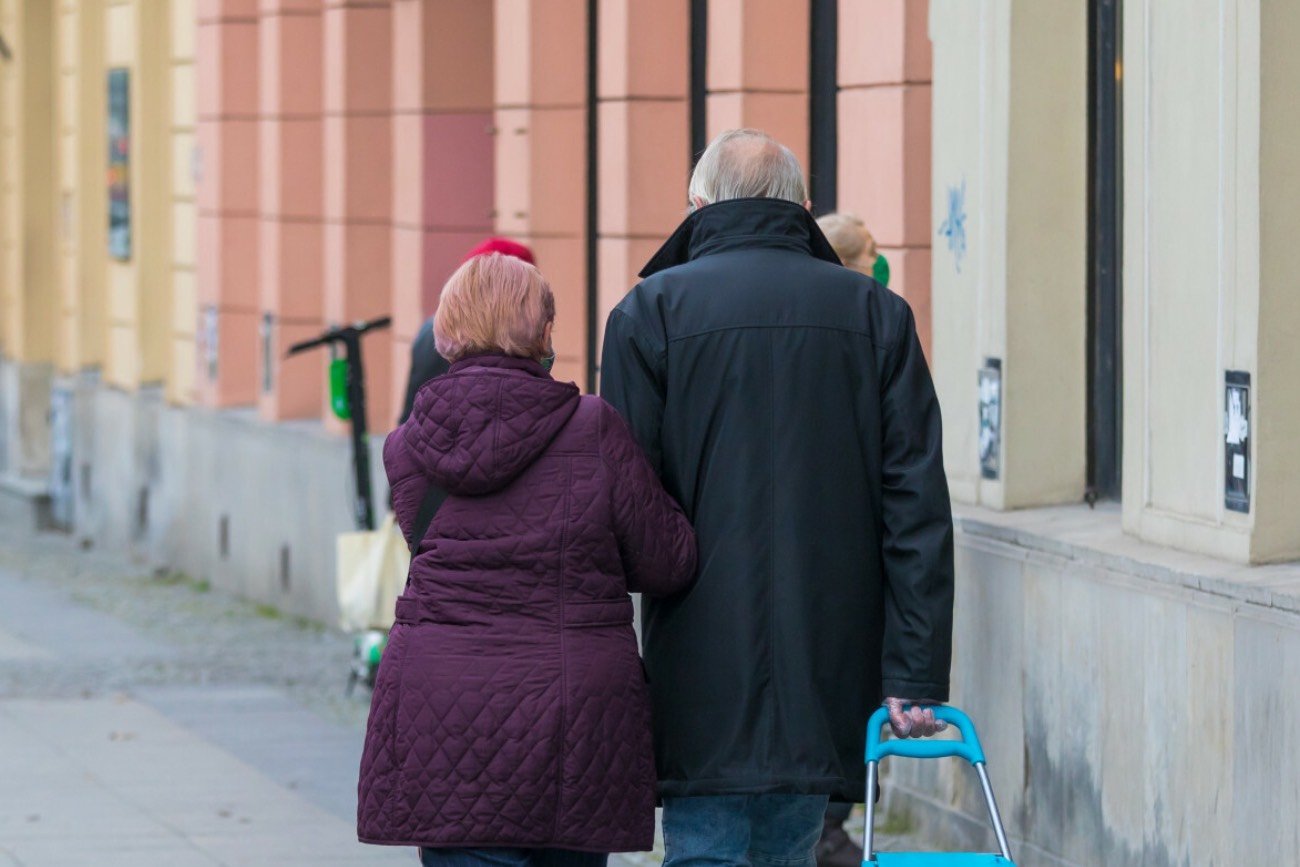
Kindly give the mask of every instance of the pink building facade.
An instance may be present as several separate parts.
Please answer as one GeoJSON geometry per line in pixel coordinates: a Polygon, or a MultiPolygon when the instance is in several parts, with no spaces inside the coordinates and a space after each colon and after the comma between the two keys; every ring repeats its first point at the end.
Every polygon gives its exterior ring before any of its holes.
{"type": "Polygon", "coordinates": [[[557,375],[592,389],[598,380],[598,350],[605,315],[635,281],[635,273],[685,213],[687,175],[700,146],[719,131],[739,126],[762,127],[790,145],[812,174],[815,211],[850,210],[864,219],[893,265],[893,287],[911,301],[928,349],[930,280],[930,59],[925,0],[201,0],[196,6],[198,103],[198,401],[213,407],[254,406],[265,420],[327,419],[322,357],[283,358],[287,346],[332,324],[392,314],[393,328],[365,338],[371,426],[385,431],[400,407],[414,334],[436,306],[440,286],[470,248],[491,233],[529,243],[557,293],[557,375]]]}

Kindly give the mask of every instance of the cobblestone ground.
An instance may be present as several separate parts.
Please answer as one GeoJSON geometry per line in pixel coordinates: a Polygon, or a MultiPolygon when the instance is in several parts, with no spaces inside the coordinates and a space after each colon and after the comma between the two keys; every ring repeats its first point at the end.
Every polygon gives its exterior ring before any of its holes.
{"type": "MultiPolygon", "coordinates": [[[[413,864],[412,851],[360,846],[354,838],[355,774],[369,698],[363,689],[351,698],[344,693],[351,641],[339,632],[228,596],[189,576],[153,571],[118,554],[81,549],[63,535],[26,533],[0,522],[0,779],[0,865],[30,865],[347,864],[413,864]]],[[[659,850],[615,858],[612,867],[654,867],[663,857],[659,850]]],[[[902,834],[880,837],[881,849],[926,848],[902,834]]],[[[850,825],[860,834],[860,815],[850,825]]]]}
{"type": "Polygon", "coordinates": [[[99,695],[157,685],[260,684],[276,688],[330,722],[361,729],[369,707],[362,689],[352,699],[343,694],[352,646],[347,637],[331,629],[210,590],[207,584],[176,573],[151,571],[119,555],[79,549],[66,537],[55,534],[29,535],[0,524],[0,572],[18,580],[42,598],[29,604],[34,608],[47,601],[63,611],[32,611],[38,619],[50,616],[50,625],[69,614],[126,627],[113,631],[122,643],[97,647],[94,653],[80,653],[76,636],[59,627],[36,642],[53,643],[68,651],[52,657],[32,655],[18,663],[10,658],[0,668],[0,696],[54,698],[99,695]]]}

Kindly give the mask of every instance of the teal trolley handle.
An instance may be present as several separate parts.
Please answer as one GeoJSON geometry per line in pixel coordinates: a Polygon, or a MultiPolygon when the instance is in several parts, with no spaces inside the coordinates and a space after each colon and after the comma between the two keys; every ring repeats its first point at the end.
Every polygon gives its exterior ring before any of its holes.
{"type": "Polygon", "coordinates": [[[925,759],[955,757],[963,758],[974,767],[980,779],[990,818],[1003,858],[1012,861],[1006,834],[987,774],[985,756],[973,723],[965,713],[954,707],[943,705],[928,706],[937,720],[941,720],[960,731],[961,740],[917,738],[895,738],[881,741],[881,730],[890,723],[888,709],[882,706],[873,713],[867,727],[865,758],[867,767],[866,808],[863,847],[865,867],[875,863],[873,844],[875,804],[879,762],[889,756],[925,759]]]}
{"type": "Polygon", "coordinates": [[[911,738],[882,741],[880,735],[884,726],[888,724],[888,709],[882,705],[872,716],[867,731],[866,762],[878,761],[889,756],[897,756],[926,759],[953,756],[963,758],[973,765],[986,762],[973,722],[965,713],[950,705],[925,706],[932,711],[935,718],[957,728],[963,737],[961,741],[911,738]]]}

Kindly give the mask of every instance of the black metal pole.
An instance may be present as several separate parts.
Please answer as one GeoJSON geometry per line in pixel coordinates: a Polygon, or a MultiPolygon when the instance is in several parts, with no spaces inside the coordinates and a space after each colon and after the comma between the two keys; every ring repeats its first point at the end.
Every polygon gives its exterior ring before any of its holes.
{"type": "Polygon", "coordinates": [[[838,147],[838,69],[838,16],[839,0],[813,0],[810,10],[809,164],[808,168],[810,197],[817,215],[835,211],[837,206],[838,147]]]}
{"type": "Polygon", "coordinates": [[[348,395],[351,419],[351,429],[356,487],[355,517],[359,528],[365,530],[373,530],[375,526],[373,496],[371,484],[364,374],[361,347],[361,335],[354,329],[348,329],[343,337],[348,365],[348,395]]]}
{"type": "Polygon", "coordinates": [[[707,146],[707,82],[708,0],[691,0],[689,34],[690,47],[689,96],[690,126],[690,156],[689,167],[693,170],[696,162],[707,146]]]}
{"type": "Polygon", "coordinates": [[[598,385],[600,347],[598,343],[599,320],[598,241],[598,165],[598,55],[599,49],[598,0],[587,0],[587,77],[586,100],[587,104],[586,151],[586,348],[587,359],[586,372],[586,391],[596,393],[598,385]]]}

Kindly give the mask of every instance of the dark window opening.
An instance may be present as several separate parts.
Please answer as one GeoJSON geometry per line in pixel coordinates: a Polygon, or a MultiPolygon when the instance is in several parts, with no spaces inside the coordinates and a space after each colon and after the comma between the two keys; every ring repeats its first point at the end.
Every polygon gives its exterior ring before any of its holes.
{"type": "Polygon", "coordinates": [[[1122,132],[1121,117],[1122,75],[1121,0],[1089,0],[1089,164],[1087,370],[1088,374],[1087,451],[1088,500],[1119,498],[1121,490],[1122,402],[1121,308],[1122,300],[1122,132]]]}
{"type": "Polygon", "coordinates": [[[834,212],[837,206],[838,132],[837,107],[838,86],[837,69],[839,0],[812,0],[810,9],[809,142],[809,194],[816,214],[834,212]]]}

